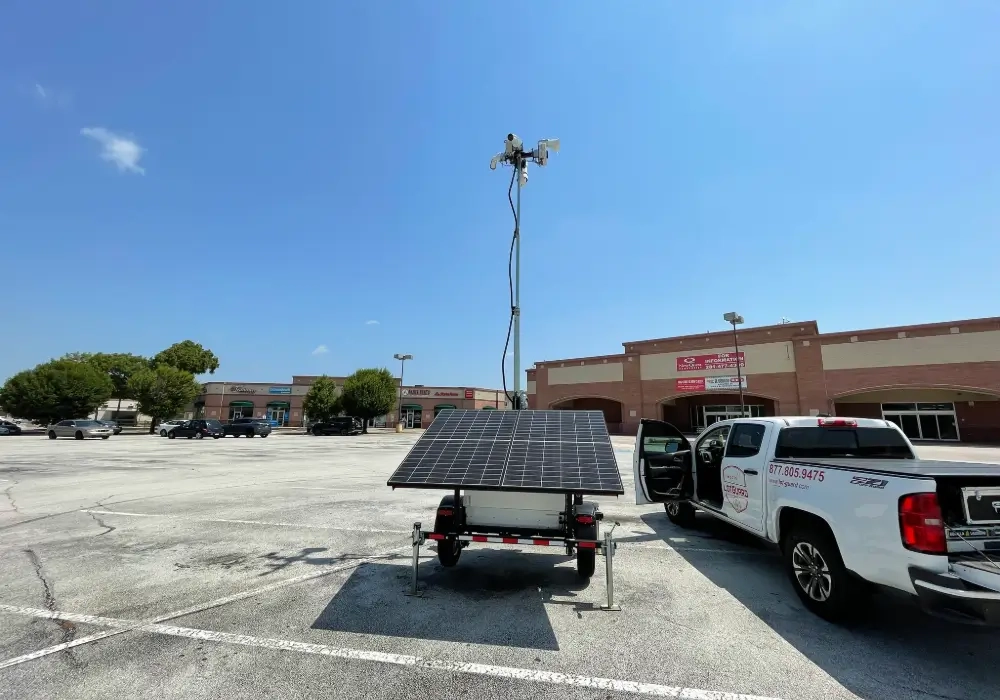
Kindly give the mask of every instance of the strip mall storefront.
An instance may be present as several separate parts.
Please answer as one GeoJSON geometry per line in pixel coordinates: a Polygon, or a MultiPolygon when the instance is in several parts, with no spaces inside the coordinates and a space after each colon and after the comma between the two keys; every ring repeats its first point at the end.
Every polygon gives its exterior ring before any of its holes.
{"type": "Polygon", "coordinates": [[[911,326],[821,334],[815,321],[742,329],[738,333],[738,354],[732,331],[624,343],[623,354],[540,362],[527,372],[529,405],[534,408],[602,409],[612,432],[634,433],[642,417],[664,419],[695,432],[718,420],[740,417],[740,380],[747,415],[831,415],[882,418],[896,422],[912,440],[1000,443],[1000,317],[911,326]]]}
{"type": "MultiPolygon", "coordinates": [[[[269,419],[273,424],[284,427],[302,426],[308,418],[303,411],[303,400],[317,376],[294,376],[290,384],[272,383],[241,383],[209,382],[205,384],[205,392],[195,401],[194,414],[227,422],[237,418],[249,417],[269,419]]],[[[441,410],[452,408],[484,410],[502,410],[509,407],[501,390],[460,387],[429,387],[415,385],[400,388],[401,417],[406,426],[412,428],[426,428],[441,410]]],[[[393,427],[398,419],[396,410],[371,422],[372,427],[393,427]]],[[[344,377],[331,377],[339,389],[343,386],[344,377]]]]}

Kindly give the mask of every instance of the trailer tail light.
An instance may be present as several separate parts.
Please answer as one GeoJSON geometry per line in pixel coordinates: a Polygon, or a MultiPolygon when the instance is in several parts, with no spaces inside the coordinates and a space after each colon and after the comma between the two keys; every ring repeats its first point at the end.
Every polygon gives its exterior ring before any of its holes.
{"type": "Polygon", "coordinates": [[[454,510],[451,508],[439,508],[437,511],[437,515],[445,517],[452,517],[454,514],[454,510]]]}
{"type": "Polygon", "coordinates": [[[901,537],[904,547],[912,551],[928,554],[947,554],[947,545],[942,513],[935,493],[919,493],[901,496],[899,503],[899,513],[901,537]]]}
{"type": "Polygon", "coordinates": [[[588,525],[593,524],[595,518],[591,515],[585,514],[576,515],[575,519],[578,524],[584,525],[588,525]]]}
{"type": "Polygon", "coordinates": [[[857,421],[853,419],[837,418],[818,418],[818,425],[821,427],[857,427],[857,421]]]}

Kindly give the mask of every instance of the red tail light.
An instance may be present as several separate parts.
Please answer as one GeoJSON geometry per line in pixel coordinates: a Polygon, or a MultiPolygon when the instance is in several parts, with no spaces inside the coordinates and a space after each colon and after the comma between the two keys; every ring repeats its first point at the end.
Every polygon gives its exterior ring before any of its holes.
{"type": "Polygon", "coordinates": [[[908,550],[929,554],[947,554],[947,543],[941,510],[935,493],[908,494],[900,498],[899,507],[900,530],[903,544],[908,550]]]}
{"type": "Polygon", "coordinates": [[[818,418],[818,425],[822,427],[857,427],[857,421],[853,419],[837,418],[818,418]]]}
{"type": "Polygon", "coordinates": [[[438,508],[437,514],[444,517],[452,517],[454,514],[454,510],[450,508],[438,508]]]}
{"type": "Polygon", "coordinates": [[[575,519],[578,524],[587,525],[594,523],[594,517],[591,515],[587,515],[581,514],[577,515],[575,519]]]}

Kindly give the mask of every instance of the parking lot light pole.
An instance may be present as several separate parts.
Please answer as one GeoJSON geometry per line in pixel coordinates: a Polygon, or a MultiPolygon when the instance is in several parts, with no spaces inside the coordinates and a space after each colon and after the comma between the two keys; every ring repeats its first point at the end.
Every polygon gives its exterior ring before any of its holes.
{"type": "Polygon", "coordinates": [[[402,399],[403,381],[405,365],[405,360],[412,360],[413,358],[412,354],[394,354],[394,359],[401,361],[401,366],[400,381],[398,403],[397,426],[401,426],[402,416],[402,399]]]}
{"type": "Polygon", "coordinates": [[[744,324],[744,318],[735,312],[728,312],[724,314],[724,320],[732,325],[736,358],[736,363],[737,369],[741,411],[741,417],[746,417],[743,387],[742,386],[742,374],[740,365],[739,350],[737,331],[737,324],[744,324]]]}

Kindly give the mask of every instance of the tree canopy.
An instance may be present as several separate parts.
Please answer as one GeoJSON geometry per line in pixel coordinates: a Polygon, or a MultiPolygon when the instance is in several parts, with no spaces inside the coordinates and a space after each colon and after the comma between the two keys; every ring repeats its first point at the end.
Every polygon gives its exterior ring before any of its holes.
{"type": "Polygon", "coordinates": [[[88,362],[107,375],[111,381],[114,388],[111,398],[124,399],[133,398],[128,389],[128,380],[138,371],[148,368],[150,363],[147,358],[128,353],[96,353],[86,357],[84,361],[88,362]]]}
{"type": "Polygon", "coordinates": [[[349,415],[364,419],[364,432],[367,432],[367,421],[392,412],[396,402],[398,389],[396,380],[388,369],[383,368],[359,369],[345,380],[341,398],[344,411],[349,415]]]}
{"type": "Polygon", "coordinates": [[[8,379],[0,390],[0,407],[15,416],[48,424],[64,420],[87,417],[111,397],[114,391],[114,386],[109,376],[88,362],[65,358],[38,365],[33,369],[23,371],[8,379]]]}
{"type": "Polygon", "coordinates": [[[343,409],[341,397],[337,392],[335,382],[324,374],[313,383],[303,401],[303,411],[312,420],[327,421],[341,413],[343,409]]]}
{"type": "Polygon", "coordinates": [[[219,359],[214,353],[201,345],[190,340],[185,340],[171,346],[157,354],[153,359],[153,365],[167,365],[187,372],[193,375],[198,375],[207,373],[212,374],[219,368],[219,359]]]}
{"type": "Polygon", "coordinates": [[[154,432],[156,424],[162,420],[174,417],[184,411],[200,392],[202,387],[190,372],[165,364],[160,364],[152,368],[145,368],[132,375],[128,383],[128,392],[138,401],[140,411],[152,417],[150,432],[154,432]]]}

